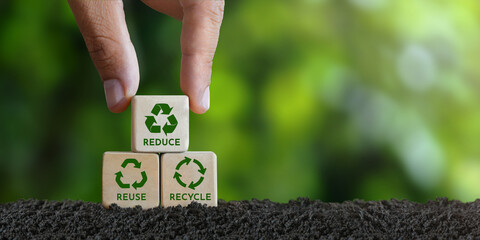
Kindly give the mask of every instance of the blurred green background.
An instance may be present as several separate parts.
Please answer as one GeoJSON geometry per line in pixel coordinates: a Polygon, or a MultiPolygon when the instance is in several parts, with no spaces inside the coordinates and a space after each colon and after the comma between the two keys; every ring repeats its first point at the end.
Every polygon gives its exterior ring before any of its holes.
{"type": "MultiPolygon", "coordinates": [[[[480,196],[480,68],[477,63],[480,52],[480,8],[477,0],[452,1],[448,0],[227,0],[223,27],[214,66],[211,108],[204,116],[191,113],[190,150],[212,150],[218,155],[218,196],[226,201],[256,198],[284,202],[301,196],[328,201],[340,201],[358,198],[369,200],[397,198],[424,201],[441,195],[470,202],[480,196]]],[[[101,200],[102,153],[106,151],[130,151],[130,109],[121,114],[112,114],[107,110],[102,86],[66,1],[6,0],[0,2],[0,202],[7,202],[21,198],[101,200]]],[[[125,1],[127,21],[139,57],[141,80],[138,94],[180,94],[179,77],[181,23],[153,11],[139,1],[125,1]]]]}

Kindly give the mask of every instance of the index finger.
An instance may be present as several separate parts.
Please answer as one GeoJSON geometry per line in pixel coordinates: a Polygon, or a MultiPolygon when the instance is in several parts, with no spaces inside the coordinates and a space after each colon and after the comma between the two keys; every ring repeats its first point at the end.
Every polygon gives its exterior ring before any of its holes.
{"type": "Polygon", "coordinates": [[[88,49],[91,57],[99,73],[104,85],[106,101],[109,109],[113,112],[122,112],[128,107],[131,97],[135,95],[139,84],[139,71],[136,53],[130,38],[125,20],[122,0],[67,0],[73,12],[88,49]]]}
{"type": "Polygon", "coordinates": [[[217,47],[220,29],[223,18],[224,4],[224,0],[179,0],[183,10],[183,23],[181,39],[182,57],[180,78],[182,91],[189,96],[190,102],[190,109],[196,113],[204,113],[209,109],[210,103],[210,94],[209,87],[211,80],[212,68],[214,55],[217,47]]]}

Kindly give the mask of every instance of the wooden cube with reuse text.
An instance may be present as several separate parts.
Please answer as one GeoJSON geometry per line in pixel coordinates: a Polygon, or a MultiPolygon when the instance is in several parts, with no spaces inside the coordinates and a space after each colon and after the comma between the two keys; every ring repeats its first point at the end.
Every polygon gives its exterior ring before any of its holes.
{"type": "Polygon", "coordinates": [[[102,203],[105,208],[109,208],[111,204],[116,204],[121,207],[134,207],[138,205],[145,209],[151,208],[159,206],[159,155],[150,153],[113,152],[106,152],[103,156],[102,185],[102,203]]]}
{"type": "Polygon", "coordinates": [[[185,152],[181,153],[166,153],[161,155],[161,206],[165,207],[178,205],[185,206],[194,201],[211,206],[217,206],[217,156],[212,152],[185,152]]]}
{"type": "Polygon", "coordinates": [[[189,142],[189,101],[187,96],[134,96],[131,103],[132,111],[132,152],[183,152],[188,150],[189,142]]]}

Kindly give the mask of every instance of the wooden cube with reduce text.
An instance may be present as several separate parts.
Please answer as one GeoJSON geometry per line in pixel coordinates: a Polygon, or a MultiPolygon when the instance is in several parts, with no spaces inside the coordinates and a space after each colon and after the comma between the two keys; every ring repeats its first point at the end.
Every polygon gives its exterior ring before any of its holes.
{"type": "Polygon", "coordinates": [[[189,142],[189,101],[187,96],[134,96],[131,103],[132,111],[132,152],[182,152],[188,150],[189,142]]]}
{"type": "Polygon", "coordinates": [[[121,207],[134,207],[138,205],[145,209],[151,208],[159,206],[159,154],[143,153],[119,152],[107,152],[103,154],[102,187],[102,203],[104,207],[109,208],[111,204],[116,204],[121,207]]]}
{"type": "Polygon", "coordinates": [[[165,207],[178,205],[185,206],[194,201],[211,206],[217,206],[217,156],[212,152],[185,152],[181,153],[166,153],[161,155],[161,206],[165,207]]]}

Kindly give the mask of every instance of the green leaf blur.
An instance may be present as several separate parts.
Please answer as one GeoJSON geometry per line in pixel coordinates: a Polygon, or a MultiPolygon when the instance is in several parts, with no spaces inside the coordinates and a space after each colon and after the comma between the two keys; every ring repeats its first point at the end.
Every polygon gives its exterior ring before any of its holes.
{"type": "MultiPolygon", "coordinates": [[[[218,192],[220,198],[227,200],[258,198],[284,202],[299,197],[336,201],[359,198],[370,200],[397,198],[424,201],[441,195],[470,202],[480,196],[480,97],[480,69],[476,60],[480,54],[480,10],[477,0],[448,1],[388,0],[227,0],[221,38],[215,59],[211,90],[211,108],[204,116],[191,113],[190,150],[213,150],[218,156],[218,192]]],[[[101,200],[101,178],[102,154],[106,151],[130,151],[130,109],[121,114],[112,114],[107,110],[102,86],[66,1],[21,0],[17,1],[0,1],[0,202],[13,201],[20,198],[101,200]]],[[[141,79],[138,95],[163,95],[182,94],[179,85],[180,43],[181,23],[151,10],[139,1],[125,1],[127,21],[140,63],[141,79]]]]}

